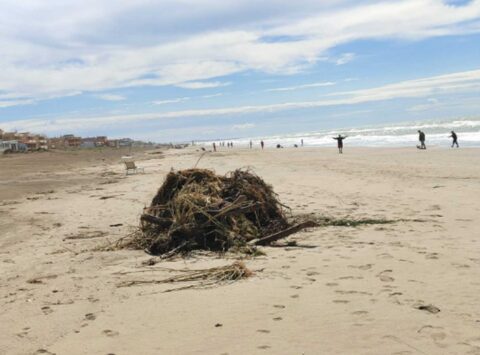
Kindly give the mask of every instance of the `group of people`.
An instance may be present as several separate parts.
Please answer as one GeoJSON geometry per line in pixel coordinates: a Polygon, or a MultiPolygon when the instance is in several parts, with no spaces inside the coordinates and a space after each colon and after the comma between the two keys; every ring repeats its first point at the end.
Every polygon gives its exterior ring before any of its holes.
{"type": "MultiPolygon", "coordinates": [[[[424,132],[418,129],[419,139],[420,145],[417,145],[417,148],[425,150],[426,146],[425,142],[426,140],[426,136],[424,132]]],[[[343,140],[349,136],[343,136],[340,134],[336,137],[331,137],[337,141],[337,145],[339,152],[339,154],[343,154],[343,140]]],[[[454,146],[459,147],[457,134],[452,130],[449,138],[452,138],[452,143],[451,147],[453,148],[454,146]]],[[[263,139],[260,142],[261,149],[264,149],[265,145],[263,139]]],[[[233,142],[228,142],[226,147],[233,148],[233,142]]],[[[250,139],[249,146],[251,150],[253,147],[253,143],[250,139]]],[[[216,153],[216,143],[213,143],[213,149],[216,153]]],[[[225,146],[225,142],[221,142],[219,146],[225,146]]],[[[301,146],[304,146],[304,142],[301,138],[301,146]]],[[[278,143],[277,148],[283,148],[278,143]]],[[[296,144],[293,146],[298,147],[298,145],[296,144]]]]}
{"type": "MultiPolygon", "coordinates": [[[[416,145],[418,149],[426,149],[425,140],[426,142],[426,136],[424,132],[420,130],[418,130],[419,138],[420,145],[416,145]]],[[[334,140],[337,140],[337,146],[340,154],[344,153],[343,152],[343,140],[347,138],[347,136],[343,136],[339,134],[337,137],[333,137],[334,140]]],[[[453,148],[455,145],[458,149],[459,148],[458,139],[458,137],[456,133],[452,130],[450,135],[449,138],[452,138],[452,143],[451,147],[453,148]]]]}
{"type": "MultiPolygon", "coordinates": [[[[217,146],[215,142],[214,141],[212,145],[213,147],[213,151],[216,152],[217,150],[217,146]]],[[[227,148],[233,148],[233,142],[227,142],[227,148]]],[[[219,145],[221,147],[225,147],[225,142],[220,142],[219,145]]]]}
{"type": "MultiPolygon", "coordinates": [[[[418,149],[426,149],[425,140],[426,142],[426,137],[424,132],[420,130],[418,130],[419,138],[420,145],[417,146],[418,149]]],[[[458,137],[456,133],[452,130],[450,135],[449,138],[452,138],[452,143],[451,147],[452,149],[455,145],[458,149],[459,148],[458,139],[458,137]]]]}

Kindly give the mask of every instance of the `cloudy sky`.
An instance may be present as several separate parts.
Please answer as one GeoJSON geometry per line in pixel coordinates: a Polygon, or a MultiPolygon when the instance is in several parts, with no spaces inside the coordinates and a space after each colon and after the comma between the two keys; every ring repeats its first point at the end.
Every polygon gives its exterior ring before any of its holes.
{"type": "Polygon", "coordinates": [[[300,0],[287,2],[283,0],[82,0],[0,0],[0,128],[32,131],[51,135],[66,134],[124,136],[157,141],[174,141],[228,137],[254,136],[415,120],[480,116],[480,0],[406,0],[398,1],[300,0]]]}

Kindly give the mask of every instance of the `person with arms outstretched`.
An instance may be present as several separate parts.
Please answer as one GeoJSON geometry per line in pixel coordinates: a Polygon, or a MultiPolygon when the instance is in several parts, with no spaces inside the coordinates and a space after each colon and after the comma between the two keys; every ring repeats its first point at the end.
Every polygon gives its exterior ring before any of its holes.
{"type": "Polygon", "coordinates": [[[458,149],[459,147],[458,142],[458,138],[456,133],[452,130],[451,133],[452,134],[448,137],[452,138],[452,143],[451,148],[453,148],[455,144],[458,149]]]}
{"type": "Polygon", "coordinates": [[[334,140],[337,140],[337,145],[339,152],[339,154],[343,154],[343,140],[347,138],[347,136],[341,136],[339,133],[338,137],[333,137],[334,140]]]}

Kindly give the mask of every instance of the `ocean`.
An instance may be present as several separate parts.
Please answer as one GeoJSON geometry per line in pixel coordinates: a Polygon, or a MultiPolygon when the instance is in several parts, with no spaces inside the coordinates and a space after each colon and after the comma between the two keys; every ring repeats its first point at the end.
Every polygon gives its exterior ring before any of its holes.
{"type": "MultiPolygon", "coordinates": [[[[454,130],[457,134],[460,147],[480,147],[480,118],[467,119],[437,120],[426,121],[406,122],[386,125],[364,126],[349,128],[321,130],[311,132],[276,135],[260,137],[249,137],[229,139],[236,146],[248,146],[250,139],[256,146],[262,139],[268,148],[279,144],[285,147],[291,147],[295,144],[299,145],[302,138],[304,142],[304,146],[319,147],[335,146],[336,142],[331,138],[339,134],[349,136],[345,141],[345,146],[386,147],[414,146],[418,144],[418,130],[424,131],[426,135],[426,146],[450,147],[451,142],[450,131],[454,130]]],[[[211,145],[213,141],[204,142],[205,145],[211,145]]]]}

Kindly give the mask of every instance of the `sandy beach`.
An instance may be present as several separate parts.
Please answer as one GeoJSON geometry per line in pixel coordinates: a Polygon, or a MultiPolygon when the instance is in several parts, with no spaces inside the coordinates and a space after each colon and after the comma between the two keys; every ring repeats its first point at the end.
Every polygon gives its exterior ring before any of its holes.
{"type": "Polygon", "coordinates": [[[133,152],[138,165],[145,168],[145,173],[126,176],[120,158],[123,153],[81,153],[77,159],[57,153],[32,154],[0,157],[0,354],[320,354],[480,354],[480,239],[478,226],[480,211],[480,149],[431,149],[420,151],[414,148],[347,148],[341,156],[335,148],[225,149],[205,154],[197,166],[222,174],[242,167],[251,169],[273,186],[281,201],[292,208],[292,213],[355,219],[386,219],[396,221],[392,224],[312,228],[287,238],[299,246],[262,248],[266,255],[243,260],[254,276],[236,283],[206,289],[163,292],[175,285],[164,284],[117,287],[122,281],[140,279],[162,279],[172,275],[167,269],[200,269],[232,263],[234,256],[202,255],[144,266],[150,256],[140,250],[97,251],[98,247],[126,236],[137,226],[143,207],[147,206],[170,169],[193,168],[202,153],[196,147],[160,152],[133,152]]]}

